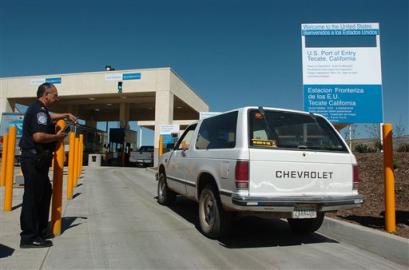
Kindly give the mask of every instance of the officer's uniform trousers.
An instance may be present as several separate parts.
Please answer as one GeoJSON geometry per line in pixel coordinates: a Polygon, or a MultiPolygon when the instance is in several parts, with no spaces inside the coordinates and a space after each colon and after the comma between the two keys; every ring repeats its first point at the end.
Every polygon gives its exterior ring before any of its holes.
{"type": "Polygon", "coordinates": [[[22,209],[20,218],[21,230],[21,240],[27,242],[33,241],[48,234],[48,220],[49,216],[50,202],[52,191],[50,180],[48,176],[49,168],[48,164],[42,168],[38,168],[35,161],[36,155],[32,153],[23,151],[21,158],[21,165],[24,178],[24,191],[22,209]]]}

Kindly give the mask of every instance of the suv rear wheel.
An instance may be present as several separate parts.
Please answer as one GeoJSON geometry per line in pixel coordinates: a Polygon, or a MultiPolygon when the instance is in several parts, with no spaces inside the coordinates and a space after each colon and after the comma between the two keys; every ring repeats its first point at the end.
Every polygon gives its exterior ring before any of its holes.
{"type": "Polygon", "coordinates": [[[322,212],[318,212],[316,218],[296,219],[289,218],[287,219],[291,229],[294,233],[301,234],[309,234],[314,232],[319,229],[323,222],[324,217],[324,213],[322,212]]]}
{"type": "Polygon", "coordinates": [[[166,178],[164,172],[160,172],[158,181],[157,192],[157,200],[160,204],[165,205],[169,205],[173,203],[176,199],[176,193],[169,189],[167,185],[166,178]]]}
{"type": "Polygon", "coordinates": [[[231,213],[224,210],[222,206],[217,190],[212,186],[206,186],[200,194],[199,203],[199,218],[200,226],[202,233],[206,236],[210,238],[216,238],[220,237],[225,234],[228,230],[230,226],[231,220],[231,213]]]}

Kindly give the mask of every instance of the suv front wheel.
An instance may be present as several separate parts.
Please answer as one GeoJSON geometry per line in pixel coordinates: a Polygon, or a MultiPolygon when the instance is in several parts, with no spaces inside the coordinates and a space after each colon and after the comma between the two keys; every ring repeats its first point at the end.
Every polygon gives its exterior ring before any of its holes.
{"type": "Polygon", "coordinates": [[[206,186],[200,194],[199,203],[199,218],[200,226],[202,233],[206,236],[210,238],[216,238],[220,237],[225,234],[228,230],[231,222],[231,214],[223,209],[218,194],[217,190],[212,186],[206,186]]]}
{"type": "Polygon", "coordinates": [[[165,205],[169,205],[173,203],[176,199],[176,193],[169,189],[167,185],[166,178],[164,172],[160,172],[158,181],[157,192],[157,200],[159,203],[160,204],[165,205]]]}

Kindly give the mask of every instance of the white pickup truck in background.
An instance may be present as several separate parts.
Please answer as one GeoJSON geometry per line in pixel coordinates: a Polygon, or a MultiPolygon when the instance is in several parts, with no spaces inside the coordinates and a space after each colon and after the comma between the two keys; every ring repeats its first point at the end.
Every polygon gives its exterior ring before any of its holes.
{"type": "Polygon", "coordinates": [[[129,162],[134,163],[138,165],[145,166],[153,166],[154,148],[153,146],[142,146],[136,151],[131,151],[130,154],[129,158],[129,162]]]}
{"type": "Polygon", "coordinates": [[[158,168],[158,203],[169,204],[174,202],[177,194],[199,202],[198,213],[201,231],[208,237],[217,238],[227,231],[232,221],[231,216],[247,215],[286,218],[292,230],[297,233],[311,233],[317,230],[322,224],[325,212],[357,207],[363,203],[363,198],[357,191],[359,181],[356,159],[345,142],[333,126],[323,116],[300,111],[258,107],[244,107],[201,120],[187,128],[175,145],[175,149],[162,155],[158,168]]]}

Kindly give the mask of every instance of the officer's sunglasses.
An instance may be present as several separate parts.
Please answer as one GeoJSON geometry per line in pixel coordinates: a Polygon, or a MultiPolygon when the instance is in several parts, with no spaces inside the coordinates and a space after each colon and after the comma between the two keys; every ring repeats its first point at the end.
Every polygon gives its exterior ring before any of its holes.
{"type": "Polygon", "coordinates": [[[54,98],[57,102],[59,99],[59,98],[58,94],[48,93],[48,95],[53,95],[54,98]]]}

